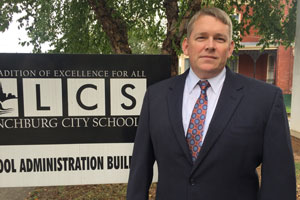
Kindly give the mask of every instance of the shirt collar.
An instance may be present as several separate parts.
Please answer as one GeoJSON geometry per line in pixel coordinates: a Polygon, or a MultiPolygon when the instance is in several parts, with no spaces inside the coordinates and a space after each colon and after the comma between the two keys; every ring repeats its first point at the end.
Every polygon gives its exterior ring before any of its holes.
{"type": "MultiPolygon", "coordinates": [[[[208,80],[209,81],[212,91],[217,94],[221,89],[223,85],[225,79],[226,73],[226,67],[224,67],[222,71],[216,76],[212,78],[206,80],[208,80]]],[[[189,93],[193,92],[192,91],[196,86],[200,79],[198,77],[193,71],[192,68],[190,68],[189,73],[186,80],[187,88],[189,93]]]]}

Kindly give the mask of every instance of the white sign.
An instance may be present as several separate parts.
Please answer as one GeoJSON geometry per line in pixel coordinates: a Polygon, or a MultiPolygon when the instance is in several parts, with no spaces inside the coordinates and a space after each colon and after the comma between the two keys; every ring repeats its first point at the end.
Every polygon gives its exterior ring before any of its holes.
{"type": "Polygon", "coordinates": [[[79,144],[57,145],[35,145],[31,146],[27,145],[9,146],[0,146],[0,187],[39,186],[64,185],[96,184],[107,183],[124,183],[128,181],[128,176],[130,165],[131,156],[133,144],[112,144],[109,143],[105,144],[79,144]]]}

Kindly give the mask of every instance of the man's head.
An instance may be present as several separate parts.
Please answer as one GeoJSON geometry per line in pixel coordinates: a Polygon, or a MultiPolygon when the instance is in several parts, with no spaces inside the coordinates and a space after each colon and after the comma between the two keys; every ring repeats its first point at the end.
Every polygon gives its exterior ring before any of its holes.
{"type": "Polygon", "coordinates": [[[221,9],[212,7],[213,8],[204,8],[199,11],[190,19],[188,24],[187,27],[187,38],[189,38],[191,34],[193,27],[194,22],[201,16],[211,16],[216,18],[222,22],[229,27],[229,36],[231,41],[232,39],[232,32],[233,34],[232,22],[230,18],[227,13],[222,10],[221,9]]]}
{"type": "Polygon", "coordinates": [[[187,36],[184,40],[182,44],[182,48],[185,55],[189,56],[191,66],[193,70],[198,77],[202,79],[206,79],[214,77],[220,73],[223,69],[225,65],[227,60],[232,54],[234,48],[234,44],[232,40],[232,23],[228,15],[223,11],[217,8],[203,8],[192,17],[188,25],[187,36]]]}

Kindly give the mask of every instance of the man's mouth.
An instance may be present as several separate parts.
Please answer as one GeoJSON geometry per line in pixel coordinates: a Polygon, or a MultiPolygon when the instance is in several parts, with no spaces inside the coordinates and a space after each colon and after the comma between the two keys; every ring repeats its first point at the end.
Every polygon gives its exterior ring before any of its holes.
{"type": "Polygon", "coordinates": [[[207,55],[203,56],[200,56],[200,58],[214,59],[218,59],[216,58],[218,57],[207,55]]]}

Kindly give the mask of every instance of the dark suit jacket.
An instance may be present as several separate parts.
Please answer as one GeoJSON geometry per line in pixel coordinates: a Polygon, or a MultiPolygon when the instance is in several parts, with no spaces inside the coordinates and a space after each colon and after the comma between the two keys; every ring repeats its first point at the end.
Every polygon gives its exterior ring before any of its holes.
{"type": "Polygon", "coordinates": [[[149,87],[145,95],[134,147],[127,193],[127,200],[141,200],[148,199],[148,190],[152,180],[153,163],[157,161],[159,174],[157,188],[156,199],[163,200],[296,200],[296,193],[295,172],[288,123],[281,90],[276,87],[232,72],[227,68],[225,81],[213,116],[199,156],[194,165],[191,158],[182,124],[182,103],[185,80],[188,73],[171,78],[149,87]],[[256,169],[262,162],[262,180],[260,188],[256,169]]]}

